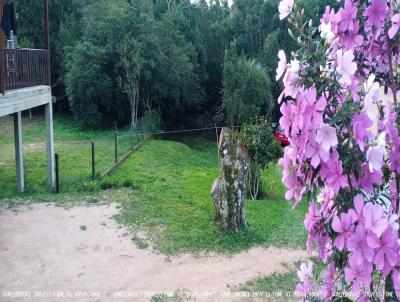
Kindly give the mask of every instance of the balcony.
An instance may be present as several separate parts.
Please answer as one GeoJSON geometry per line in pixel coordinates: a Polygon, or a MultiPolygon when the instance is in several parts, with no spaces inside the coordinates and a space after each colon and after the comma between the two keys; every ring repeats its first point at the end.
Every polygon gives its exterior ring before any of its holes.
{"type": "Polygon", "coordinates": [[[49,85],[50,80],[49,75],[49,68],[48,51],[40,49],[0,49],[0,93],[4,94],[7,91],[44,85],[49,85]]]}

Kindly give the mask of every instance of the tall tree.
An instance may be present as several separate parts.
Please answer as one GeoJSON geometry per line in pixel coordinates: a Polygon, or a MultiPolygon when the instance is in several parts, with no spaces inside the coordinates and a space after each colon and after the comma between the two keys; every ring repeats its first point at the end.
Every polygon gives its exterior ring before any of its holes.
{"type": "Polygon", "coordinates": [[[243,55],[237,56],[236,43],[234,41],[225,52],[223,78],[223,101],[222,106],[226,115],[227,120],[231,126],[236,126],[249,121],[257,117],[264,112],[269,114],[273,106],[273,103],[270,91],[270,84],[266,73],[262,66],[255,61],[246,59],[243,55]]]}

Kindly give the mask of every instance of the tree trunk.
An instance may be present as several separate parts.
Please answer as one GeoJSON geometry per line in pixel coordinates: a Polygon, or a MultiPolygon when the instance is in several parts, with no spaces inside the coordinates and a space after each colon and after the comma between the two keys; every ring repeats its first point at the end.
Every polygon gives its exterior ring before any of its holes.
{"type": "Polygon", "coordinates": [[[258,197],[261,185],[261,170],[259,165],[255,161],[251,161],[249,165],[249,171],[247,181],[247,191],[250,195],[252,199],[252,200],[256,200],[258,197]]]}
{"type": "Polygon", "coordinates": [[[217,223],[223,231],[227,231],[232,230],[237,231],[246,226],[245,214],[246,182],[248,174],[249,164],[249,157],[246,149],[234,138],[232,130],[225,128],[221,131],[219,148],[220,164],[220,175],[214,183],[212,189],[212,197],[214,202],[216,215],[215,218],[217,223]]]}

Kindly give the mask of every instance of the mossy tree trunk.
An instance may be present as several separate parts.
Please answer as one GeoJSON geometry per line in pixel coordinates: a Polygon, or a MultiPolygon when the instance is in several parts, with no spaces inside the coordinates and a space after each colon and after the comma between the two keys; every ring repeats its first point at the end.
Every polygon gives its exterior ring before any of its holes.
{"type": "Polygon", "coordinates": [[[225,127],[221,133],[219,146],[220,168],[220,175],[213,185],[212,190],[212,197],[214,202],[216,215],[215,218],[217,223],[223,231],[227,231],[232,230],[236,231],[242,228],[246,227],[245,210],[246,187],[249,165],[249,157],[246,149],[234,138],[233,131],[225,127]]]}

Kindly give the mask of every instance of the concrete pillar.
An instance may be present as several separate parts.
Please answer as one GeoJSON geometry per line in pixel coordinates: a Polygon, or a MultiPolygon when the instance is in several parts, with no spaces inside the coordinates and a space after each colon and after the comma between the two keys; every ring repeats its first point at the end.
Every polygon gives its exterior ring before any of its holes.
{"type": "Polygon", "coordinates": [[[22,125],[22,121],[21,112],[18,112],[13,114],[14,124],[14,130],[15,148],[16,166],[17,184],[17,188],[19,192],[24,192],[25,190],[25,182],[24,167],[23,148],[22,125]]]}
{"type": "Polygon", "coordinates": [[[53,114],[52,101],[49,102],[49,103],[45,105],[46,128],[46,139],[47,161],[47,166],[48,184],[49,190],[53,190],[55,186],[55,166],[54,151],[53,128],[53,114]]]}

